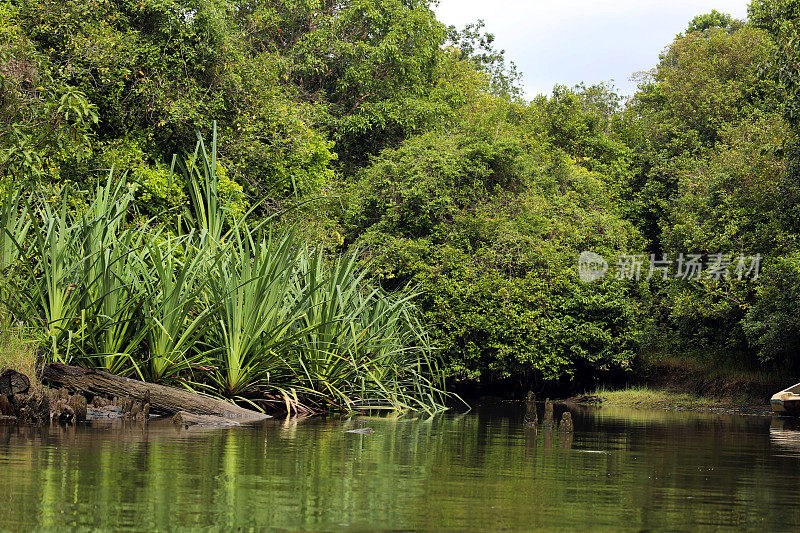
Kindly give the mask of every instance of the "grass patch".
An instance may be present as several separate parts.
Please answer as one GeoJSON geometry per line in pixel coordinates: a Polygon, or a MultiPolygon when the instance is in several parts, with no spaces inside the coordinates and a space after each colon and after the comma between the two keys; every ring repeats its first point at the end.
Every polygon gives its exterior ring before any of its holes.
{"type": "Polygon", "coordinates": [[[595,395],[603,398],[603,404],[611,406],[666,409],[710,409],[724,407],[735,407],[743,402],[724,400],[716,398],[666,390],[653,389],[646,387],[632,387],[621,390],[598,390],[595,395]]]}
{"type": "Polygon", "coordinates": [[[36,369],[37,358],[35,346],[29,341],[24,340],[19,332],[7,329],[0,329],[0,374],[8,369],[13,370],[25,375],[29,378],[31,385],[31,392],[41,392],[43,387],[38,377],[36,369]]]}

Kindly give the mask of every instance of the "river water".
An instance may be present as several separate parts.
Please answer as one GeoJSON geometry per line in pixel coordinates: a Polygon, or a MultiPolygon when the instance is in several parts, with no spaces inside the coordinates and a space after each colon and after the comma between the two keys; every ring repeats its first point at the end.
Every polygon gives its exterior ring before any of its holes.
{"type": "Polygon", "coordinates": [[[571,435],[523,429],[521,411],[515,406],[492,407],[428,418],[417,416],[271,420],[253,427],[218,430],[178,429],[168,423],[88,423],[72,428],[0,426],[0,530],[62,529],[165,530],[193,528],[296,531],[451,530],[513,531],[680,530],[757,529],[767,531],[800,531],[800,428],[793,429],[793,423],[761,417],[608,408],[572,410],[576,431],[571,435]],[[352,434],[345,430],[372,427],[374,434],[352,434]]]}

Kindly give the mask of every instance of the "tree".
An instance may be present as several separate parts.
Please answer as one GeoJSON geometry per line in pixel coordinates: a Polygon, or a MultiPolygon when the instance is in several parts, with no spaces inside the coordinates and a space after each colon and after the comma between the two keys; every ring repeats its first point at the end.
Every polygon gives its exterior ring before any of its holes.
{"type": "Polygon", "coordinates": [[[395,145],[412,133],[421,131],[440,113],[440,106],[428,98],[438,79],[437,65],[442,57],[441,48],[446,36],[445,28],[435,17],[427,0],[286,0],[245,6],[238,17],[255,49],[278,54],[285,65],[287,79],[297,86],[304,101],[321,103],[326,109],[325,125],[335,141],[340,161],[351,170],[385,147],[395,145]]]}
{"type": "Polygon", "coordinates": [[[741,26],[741,23],[736,24],[736,21],[728,14],[721,13],[716,10],[713,10],[709,13],[696,16],[690,23],[686,31],[687,34],[694,32],[703,32],[712,28],[731,29],[735,26],[741,26]]]}
{"type": "Polygon", "coordinates": [[[661,230],[663,226],[662,213],[668,211],[677,189],[679,176],[694,169],[698,158],[704,157],[720,142],[727,127],[745,120],[755,111],[773,109],[777,103],[774,83],[760,76],[762,62],[772,54],[773,45],[765,32],[756,28],[745,27],[732,33],[712,29],[708,34],[693,33],[678,37],[664,54],[649,80],[642,84],[625,112],[628,126],[621,132],[635,153],[635,172],[628,186],[630,196],[626,200],[631,206],[630,215],[651,242],[651,252],[658,254],[662,253],[661,230]]]}
{"type": "Polygon", "coordinates": [[[328,164],[335,158],[325,134],[315,130],[316,113],[312,106],[300,102],[279,82],[283,72],[279,58],[253,49],[242,30],[235,23],[240,5],[214,0],[115,0],[92,2],[41,0],[20,0],[17,15],[21,35],[31,43],[33,51],[60,67],[53,72],[54,83],[75,87],[96,108],[99,121],[91,130],[96,159],[84,165],[65,155],[61,176],[86,179],[93,169],[125,166],[129,169],[167,164],[173,154],[192,148],[197,130],[210,131],[213,122],[218,120],[222,145],[232,179],[246,183],[248,192],[259,198],[267,189],[280,194],[296,194],[320,188],[333,174],[328,164]]]}
{"type": "MultiPolygon", "coordinates": [[[[712,27],[679,36],[662,58],[650,81],[642,85],[628,109],[619,134],[635,149],[635,172],[625,200],[634,206],[628,213],[650,240],[650,250],[656,254],[705,254],[707,268],[714,254],[735,258],[760,254],[764,261],[758,280],[703,277],[698,281],[671,280],[656,287],[660,298],[656,309],[666,327],[661,329],[679,350],[701,346],[729,363],[735,361],[753,365],[768,362],[786,364],[794,357],[777,338],[795,338],[800,334],[791,320],[786,320],[796,305],[789,296],[775,299],[793,276],[790,257],[796,257],[796,244],[800,229],[798,210],[800,186],[787,170],[787,156],[796,140],[780,110],[784,92],[779,79],[765,74],[764,65],[774,60],[780,47],[768,31],[772,23],[758,22],[762,27],[712,27]]],[[[703,17],[692,22],[699,29],[711,19],[703,17]]]]}
{"type": "Polygon", "coordinates": [[[776,45],[771,57],[764,61],[763,68],[765,76],[776,81],[785,93],[784,102],[785,113],[796,129],[800,130],[800,0],[754,0],[750,5],[748,11],[752,23],[757,27],[765,29],[772,37],[776,45]]]}
{"type": "Polygon", "coordinates": [[[640,325],[638,308],[629,301],[635,289],[614,279],[591,287],[579,282],[574,265],[581,250],[595,250],[611,258],[621,250],[635,249],[640,243],[637,233],[620,215],[612,178],[584,167],[601,166],[608,154],[600,146],[602,120],[578,95],[564,88],[551,98],[520,105],[484,93],[482,100],[467,102],[458,112],[462,122],[408,139],[396,148],[383,150],[359,175],[359,182],[351,186],[345,219],[348,239],[369,250],[377,276],[388,289],[413,284],[421,293],[419,302],[452,374],[491,382],[513,376],[521,380],[573,378],[579,381],[604,372],[623,372],[630,366],[640,325]]]}
{"type": "Polygon", "coordinates": [[[57,174],[59,158],[68,153],[77,158],[87,157],[90,152],[90,129],[98,120],[97,110],[82,91],[58,79],[48,58],[39,53],[25,36],[17,22],[17,10],[12,4],[0,4],[0,89],[0,180],[11,176],[17,183],[6,183],[7,186],[18,186],[25,176],[37,177],[47,174],[57,174]]]}
{"type": "Polygon", "coordinates": [[[520,100],[524,94],[521,85],[522,76],[513,61],[506,62],[505,50],[499,50],[494,47],[495,35],[484,31],[485,24],[483,20],[479,20],[475,23],[468,24],[460,31],[453,26],[448,28],[448,44],[459,50],[462,58],[471,62],[478,70],[486,73],[489,78],[493,92],[498,95],[520,100]]]}

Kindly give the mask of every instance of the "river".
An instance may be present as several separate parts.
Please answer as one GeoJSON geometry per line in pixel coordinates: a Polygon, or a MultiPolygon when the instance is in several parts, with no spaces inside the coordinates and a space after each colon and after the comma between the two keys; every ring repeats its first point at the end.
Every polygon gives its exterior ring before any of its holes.
{"type": "Polygon", "coordinates": [[[623,530],[697,530],[756,529],[768,531],[800,530],[800,433],[791,422],[762,417],[610,408],[573,408],[574,434],[524,429],[520,407],[511,404],[473,409],[466,413],[449,412],[436,417],[404,416],[270,420],[256,426],[220,430],[178,429],[166,421],[149,423],[93,422],[71,427],[23,427],[0,424],[0,530],[60,529],[167,530],[204,526],[219,530],[242,529],[363,531],[368,530],[582,531],[623,530]],[[373,434],[353,434],[348,429],[373,428],[373,434]]]}

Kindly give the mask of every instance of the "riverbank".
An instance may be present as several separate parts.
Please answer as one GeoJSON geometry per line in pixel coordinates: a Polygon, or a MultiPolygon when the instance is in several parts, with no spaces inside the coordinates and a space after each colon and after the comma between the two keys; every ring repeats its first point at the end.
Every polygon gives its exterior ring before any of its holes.
{"type": "Polygon", "coordinates": [[[640,369],[638,380],[626,387],[618,389],[600,388],[588,395],[604,405],[625,407],[751,414],[771,414],[769,400],[773,394],[799,381],[800,377],[778,372],[750,371],[738,369],[722,368],[687,357],[662,356],[648,360],[640,369]]]}
{"type": "Polygon", "coordinates": [[[596,403],[606,406],[685,411],[751,414],[770,414],[771,410],[768,402],[754,402],[741,398],[734,400],[716,397],[701,396],[686,392],[680,392],[662,389],[655,389],[644,386],[638,386],[619,390],[609,390],[601,389],[594,392],[591,396],[597,399],[596,403]]]}

